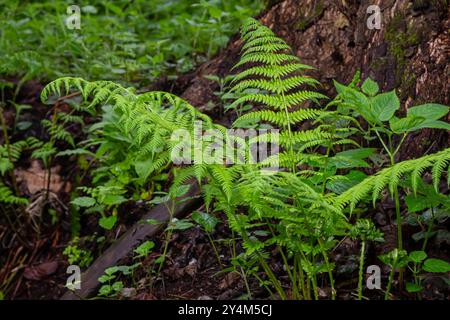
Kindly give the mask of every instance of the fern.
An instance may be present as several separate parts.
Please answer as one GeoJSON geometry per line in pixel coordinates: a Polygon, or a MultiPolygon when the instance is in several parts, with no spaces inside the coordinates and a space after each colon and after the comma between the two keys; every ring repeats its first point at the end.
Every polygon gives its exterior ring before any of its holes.
{"type": "Polygon", "coordinates": [[[3,175],[8,171],[14,169],[14,163],[18,161],[24,151],[36,149],[42,146],[42,142],[37,139],[33,137],[28,137],[27,139],[18,141],[14,143],[9,145],[9,150],[6,145],[0,145],[0,174],[3,175]]]}
{"type": "MultiPolygon", "coordinates": [[[[242,27],[241,36],[244,41],[241,58],[235,68],[241,68],[251,65],[237,74],[233,80],[232,92],[240,92],[241,96],[233,102],[230,108],[246,103],[251,103],[263,109],[241,115],[232,125],[238,127],[244,123],[269,123],[281,129],[279,144],[282,150],[279,154],[280,164],[286,165],[293,170],[299,163],[300,153],[313,150],[321,146],[331,148],[335,145],[352,144],[358,145],[348,138],[351,128],[321,125],[312,130],[301,131],[295,132],[294,128],[300,126],[305,121],[318,121],[322,122],[333,116],[335,112],[305,107],[306,102],[318,104],[319,100],[327,97],[315,91],[301,89],[305,86],[315,87],[320,83],[315,79],[302,75],[302,71],[312,68],[300,63],[299,58],[290,53],[290,47],[281,39],[275,36],[271,30],[254,19],[248,19],[242,27]]],[[[267,141],[271,136],[263,134],[252,140],[252,143],[267,141]]]]}
{"type": "MultiPolygon", "coordinates": [[[[314,86],[318,84],[316,80],[300,75],[301,71],[310,67],[300,64],[298,57],[289,53],[290,47],[281,39],[276,37],[270,29],[253,19],[248,19],[242,27],[241,36],[245,42],[241,58],[235,68],[243,66],[249,63],[260,65],[245,70],[238,74],[233,81],[237,83],[233,86],[232,91],[241,91],[250,89],[260,91],[259,93],[245,94],[234,102],[231,107],[247,102],[251,102],[264,105],[268,110],[261,112],[250,113],[237,121],[252,119],[258,121],[262,120],[275,123],[283,128],[287,128],[305,119],[301,117],[291,117],[289,113],[300,106],[304,101],[317,101],[326,97],[319,93],[311,91],[298,91],[299,87],[303,85],[310,85],[314,86]]],[[[310,117],[317,115],[317,111],[305,109],[302,114],[308,113],[310,117]]]]}
{"type": "Polygon", "coordinates": [[[400,185],[402,178],[409,176],[414,193],[417,193],[417,187],[422,178],[423,173],[427,168],[431,168],[432,180],[436,191],[438,191],[438,183],[441,179],[444,172],[450,161],[450,148],[443,151],[416,159],[403,161],[384,169],[365,179],[360,183],[349,189],[336,198],[336,205],[342,208],[345,205],[349,204],[352,211],[358,202],[362,201],[366,196],[372,193],[372,199],[374,203],[383,189],[387,186],[391,192],[400,185]]]}
{"type": "Polygon", "coordinates": [[[15,196],[11,189],[0,181],[0,203],[2,203],[14,205],[26,205],[28,204],[28,200],[26,198],[15,196]]]}
{"type": "MultiPolygon", "coordinates": [[[[164,92],[149,92],[137,95],[134,90],[106,81],[89,82],[78,78],[61,78],[51,83],[44,88],[41,97],[44,101],[51,95],[67,95],[79,91],[85,102],[86,107],[92,109],[104,105],[104,120],[89,130],[97,136],[90,143],[99,145],[96,155],[104,166],[95,171],[96,181],[105,183],[104,179],[108,177],[111,182],[121,178],[105,174],[109,170],[114,171],[117,163],[139,163],[138,182],[140,186],[172,165],[172,154],[177,154],[176,148],[180,148],[179,142],[171,139],[173,133],[177,130],[185,130],[192,138],[196,124],[200,123],[203,129],[216,129],[224,131],[222,127],[213,124],[209,117],[201,113],[187,102],[172,94],[164,92]]],[[[216,178],[223,182],[224,190],[230,190],[231,183],[226,178],[226,173],[221,173],[219,167],[213,171],[216,178]]],[[[191,175],[183,174],[183,178],[176,184],[187,182],[191,175]]],[[[59,137],[66,138],[61,132],[59,137]]],[[[196,176],[200,180],[204,176],[196,176]]],[[[130,172],[131,177],[136,173],[130,172]]]]}

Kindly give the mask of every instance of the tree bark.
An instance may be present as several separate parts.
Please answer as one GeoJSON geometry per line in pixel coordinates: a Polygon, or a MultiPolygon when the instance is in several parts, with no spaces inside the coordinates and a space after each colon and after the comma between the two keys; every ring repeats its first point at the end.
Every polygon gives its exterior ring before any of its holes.
{"type": "MultiPolygon", "coordinates": [[[[276,34],[286,40],[303,62],[317,68],[309,73],[323,84],[322,90],[331,98],[335,95],[332,79],[348,84],[357,70],[361,71],[363,80],[369,76],[376,80],[383,91],[396,90],[402,102],[402,112],[412,106],[428,102],[434,102],[449,105],[449,90],[450,86],[448,57],[450,48],[449,26],[449,9],[443,0],[417,0],[413,1],[399,0],[335,0],[331,1],[309,0],[285,0],[275,5],[259,16],[260,21],[271,28],[276,34]],[[371,15],[366,9],[371,5],[378,5],[381,13],[381,26],[380,30],[367,28],[367,21],[371,15]]],[[[231,68],[238,60],[242,42],[237,35],[230,40],[227,47],[212,60],[200,66],[190,80],[182,96],[204,111],[209,101],[218,101],[213,92],[219,89],[217,84],[204,78],[205,74],[223,76],[232,73],[231,68]]],[[[400,153],[401,160],[420,156],[427,152],[433,152],[449,145],[448,132],[433,130],[424,130],[419,133],[410,135],[400,153]]]]}

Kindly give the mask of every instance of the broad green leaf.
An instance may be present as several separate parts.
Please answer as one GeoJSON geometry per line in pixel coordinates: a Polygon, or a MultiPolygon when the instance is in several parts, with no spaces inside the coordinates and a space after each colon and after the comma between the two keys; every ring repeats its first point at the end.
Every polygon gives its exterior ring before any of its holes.
{"type": "Polygon", "coordinates": [[[112,285],[112,289],[117,292],[121,291],[123,288],[123,283],[122,281],[118,281],[116,282],[112,285]]]}
{"type": "Polygon", "coordinates": [[[387,121],[392,118],[395,113],[400,107],[400,102],[394,90],[389,92],[380,94],[372,98],[371,101],[372,110],[373,114],[377,116],[378,120],[383,121],[387,121]]]}
{"type": "Polygon", "coordinates": [[[96,200],[93,198],[83,196],[85,197],[78,197],[72,200],[71,203],[80,207],[90,207],[96,204],[96,200]]]}
{"type": "Polygon", "coordinates": [[[356,90],[349,88],[348,95],[348,97],[349,101],[353,104],[355,111],[356,111],[362,115],[367,121],[373,123],[378,123],[377,114],[373,112],[370,107],[370,100],[362,93],[356,90]]]}
{"type": "Polygon", "coordinates": [[[136,173],[139,177],[139,178],[144,180],[148,178],[148,176],[152,173],[151,169],[153,165],[153,162],[149,160],[145,161],[136,161],[134,164],[135,169],[136,173]]]}
{"type": "Polygon", "coordinates": [[[219,221],[216,217],[205,212],[195,211],[192,215],[192,219],[204,228],[206,232],[210,233],[212,232],[219,221]]]}
{"type": "Polygon", "coordinates": [[[406,283],[406,290],[410,293],[414,293],[419,292],[423,289],[422,288],[420,285],[413,283],[408,283],[410,282],[406,283]]]}
{"type": "Polygon", "coordinates": [[[85,13],[96,14],[98,12],[96,8],[95,7],[91,5],[88,5],[83,7],[82,6],[81,11],[85,13]]]}
{"type": "Polygon", "coordinates": [[[190,222],[184,219],[179,220],[175,218],[169,225],[167,228],[169,230],[185,230],[193,227],[195,225],[190,222]]]}
{"type": "Polygon", "coordinates": [[[98,278],[98,281],[101,283],[105,283],[109,281],[113,278],[114,278],[114,276],[108,275],[105,274],[98,278]]]}
{"type": "Polygon", "coordinates": [[[128,275],[132,273],[135,269],[142,265],[140,262],[139,262],[129,266],[124,265],[122,266],[117,266],[120,272],[124,275],[128,275]]]}
{"type": "Polygon", "coordinates": [[[118,205],[126,201],[127,201],[127,199],[121,195],[110,194],[106,194],[102,200],[102,202],[103,204],[112,206],[113,205],[118,205]]]}
{"type": "Polygon", "coordinates": [[[111,267],[110,267],[106,269],[105,270],[105,274],[108,275],[112,275],[117,272],[119,271],[119,267],[117,266],[113,266],[111,267]]]}
{"type": "Polygon", "coordinates": [[[175,188],[171,188],[169,193],[171,198],[176,198],[180,197],[184,195],[189,191],[190,187],[190,185],[182,185],[175,188]]]}
{"type": "Polygon", "coordinates": [[[430,120],[437,120],[441,118],[446,115],[449,111],[449,107],[444,105],[432,103],[428,103],[430,104],[425,104],[409,108],[407,112],[407,115],[412,115],[425,118],[425,119],[430,120]]]}
{"type": "Polygon", "coordinates": [[[430,238],[436,234],[436,231],[429,231],[431,232],[425,231],[422,231],[415,233],[412,235],[412,239],[417,242],[423,239],[430,238]]]}
{"type": "Polygon", "coordinates": [[[410,131],[412,131],[425,128],[430,128],[439,129],[450,130],[450,124],[446,122],[437,120],[427,120],[423,121],[409,130],[410,131]]]}
{"type": "Polygon", "coordinates": [[[17,123],[17,127],[18,129],[24,131],[22,130],[26,130],[30,128],[32,124],[32,122],[28,121],[22,121],[17,123]]]}
{"type": "Polygon", "coordinates": [[[364,82],[361,87],[362,91],[368,95],[370,96],[374,96],[379,92],[379,88],[378,84],[369,77],[364,81],[364,82]]]}
{"type": "Polygon", "coordinates": [[[408,212],[412,213],[424,210],[425,209],[430,207],[429,203],[425,197],[419,196],[415,196],[412,194],[405,196],[405,201],[407,205],[408,209],[408,212]]]}
{"type": "Polygon", "coordinates": [[[99,295],[103,296],[107,296],[111,293],[112,289],[113,288],[109,285],[103,285],[99,290],[99,295]]]}
{"type": "Polygon", "coordinates": [[[330,165],[334,165],[337,169],[349,168],[362,167],[368,167],[369,165],[363,159],[368,157],[374,153],[375,149],[373,148],[360,148],[358,149],[354,149],[341,152],[337,153],[334,157],[330,158],[329,163],[330,165]]]}
{"type": "Polygon", "coordinates": [[[114,226],[117,220],[117,216],[111,216],[107,217],[103,217],[99,219],[99,225],[103,228],[107,230],[111,230],[114,226]]]}
{"type": "Polygon", "coordinates": [[[335,154],[338,156],[350,157],[358,159],[363,159],[368,157],[373,154],[376,149],[374,148],[357,148],[359,149],[354,149],[343,151],[335,154]]]}
{"type": "Polygon", "coordinates": [[[216,7],[212,6],[208,8],[209,13],[213,18],[218,19],[222,16],[222,10],[216,7]]]}
{"type": "Polygon", "coordinates": [[[157,225],[162,223],[162,222],[155,219],[147,219],[146,221],[145,219],[145,223],[153,225],[157,225]]]}
{"type": "Polygon", "coordinates": [[[414,262],[418,263],[426,259],[427,258],[427,254],[423,251],[413,251],[409,253],[409,257],[412,262],[414,262]]]}
{"type": "Polygon", "coordinates": [[[368,98],[362,93],[350,87],[343,85],[336,81],[333,81],[338,94],[341,94],[346,104],[350,104],[352,109],[363,116],[366,120],[372,123],[378,122],[377,119],[370,109],[370,102],[368,98]]]}
{"type": "Polygon", "coordinates": [[[81,155],[86,154],[94,157],[95,156],[94,153],[91,152],[82,148],[79,148],[75,149],[70,149],[59,152],[55,155],[58,157],[65,156],[77,155],[81,155]]]}
{"type": "Polygon", "coordinates": [[[137,253],[139,257],[143,256],[147,256],[151,251],[154,248],[155,244],[153,241],[145,241],[145,242],[138,246],[134,251],[136,253],[137,253]]]}
{"type": "Polygon", "coordinates": [[[393,132],[398,134],[416,130],[415,128],[419,125],[423,123],[425,119],[421,117],[419,117],[412,115],[408,115],[407,117],[401,118],[393,117],[389,120],[389,124],[390,128],[393,132]]]}
{"type": "Polygon", "coordinates": [[[327,189],[337,194],[340,194],[344,192],[350,188],[364,180],[367,176],[366,174],[360,171],[355,170],[351,170],[348,175],[342,176],[335,176],[336,178],[330,180],[326,185],[327,189]]]}
{"type": "Polygon", "coordinates": [[[428,259],[424,262],[423,269],[428,272],[437,273],[442,273],[449,272],[450,270],[450,263],[444,260],[431,258],[432,259],[428,259]]]}

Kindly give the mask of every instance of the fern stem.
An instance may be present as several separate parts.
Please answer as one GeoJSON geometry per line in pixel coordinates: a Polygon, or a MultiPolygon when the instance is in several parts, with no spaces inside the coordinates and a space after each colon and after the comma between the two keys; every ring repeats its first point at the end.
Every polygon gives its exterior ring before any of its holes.
{"type": "MultiPolygon", "coordinates": [[[[287,298],[286,294],[283,289],[280,283],[267,263],[264,258],[260,253],[259,251],[255,251],[258,258],[260,264],[263,268],[265,273],[269,278],[279,295],[282,300],[286,300],[287,298]]],[[[249,242],[250,240],[247,234],[245,228],[241,233],[243,240],[249,242]]]]}
{"type": "Polygon", "coordinates": [[[407,133],[404,133],[402,138],[397,147],[393,153],[394,158],[395,156],[400,149],[400,148],[402,145],[404,141],[407,136],[407,133]]]}
{"type": "Polygon", "coordinates": [[[252,296],[250,288],[248,282],[247,277],[242,267],[239,266],[241,276],[242,276],[247,292],[249,301],[250,300],[252,300],[252,296]]]}
{"type": "Polygon", "coordinates": [[[360,253],[359,266],[358,285],[358,300],[362,300],[362,287],[363,273],[364,261],[365,249],[366,241],[363,240],[361,244],[361,249],[360,253]]]}
{"type": "Polygon", "coordinates": [[[385,300],[389,300],[389,296],[393,280],[395,269],[393,265],[391,268],[391,270],[389,276],[389,278],[385,294],[384,298],[385,300]]]}
{"type": "MultiPolygon", "coordinates": [[[[395,186],[393,195],[395,203],[396,216],[397,232],[397,245],[399,251],[403,249],[402,223],[402,221],[400,204],[398,188],[399,187],[395,186]]],[[[394,150],[392,143],[392,138],[391,134],[388,134],[389,149],[386,145],[379,134],[377,130],[375,130],[376,133],[383,146],[388,154],[390,158],[391,166],[395,166],[395,155],[398,150],[406,137],[406,135],[404,135],[398,147],[394,150]]],[[[403,281],[403,269],[399,269],[399,285],[401,288],[403,281]]],[[[389,290],[390,288],[390,282],[389,284],[389,290]]]]}
{"type": "MultiPolygon", "coordinates": [[[[282,248],[279,244],[277,244],[277,248],[280,253],[281,257],[282,257],[283,263],[289,278],[291,282],[294,295],[294,299],[296,299],[299,297],[299,293],[297,285],[297,281],[295,273],[292,273],[290,269],[291,269],[286,257],[282,248]]],[[[273,238],[277,237],[276,236],[272,228],[269,223],[270,222],[266,222],[271,233],[273,238]]]]}
{"type": "Polygon", "coordinates": [[[288,299],[280,283],[266,262],[259,252],[257,252],[258,259],[260,260],[260,264],[261,264],[266,274],[269,278],[271,282],[274,286],[280,296],[280,297],[283,301],[284,300],[288,299]]]}
{"type": "Polygon", "coordinates": [[[331,147],[330,143],[327,148],[325,159],[324,173],[322,185],[322,194],[324,194],[326,190],[326,186],[327,178],[326,173],[328,168],[329,156],[331,148],[331,147]]]}
{"type": "Polygon", "coordinates": [[[431,205],[431,210],[432,216],[428,226],[426,236],[425,235],[421,250],[424,251],[426,250],[426,248],[428,241],[429,235],[432,229],[434,222],[434,209],[431,205]]]}
{"type": "MultiPolygon", "coordinates": [[[[288,144],[289,151],[291,155],[290,154],[291,158],[294,154],[292,140],[293,142],[292,133],[288,105],[285,97],[284,90],[282,90],[281,93],[283,104],[283,108],[285,112],[286,116],[288,133],[289,139],[289,146],[288,144]]],[[[291,170],[294,174],[296,171],[295,164],[292,164],[291,170]]],[[[281,82],[281,77],[278,76],[276,79],[281,82]]]]}
{"type": "MultiPolygon", "coordinates": [[[[48,201],[49,197],[50,189],[51,171],[51,167],[53,159],[53,155],[50,155],[48,161],[47,166],[47,182],[46,201],[48,201]]],[[[54,106],[53,109],[52,122],[52,126],[49,132],[53,133],[56,125],[57,118],[56,113],[57,115],[57,108],[59,104],[59,101],[57,101],[54,106]]],[[[51,135],[50,139],[50,143],[53,147],[55,140],[55,138],[53,134],[52,134],[51,135]]]]}
{"type": "Polygon", "coordinates": [[[398,249],[401,250],[403,249],[402,228],[401,223],[402,225],[402,219],[400,209],[400,204],[399,197],[398,188],[395,188],[394,191],[394,196],[396,209],[396,213],[397,233],[397,237],[398,249]]]}
{"type": "Polygon", "coordinates": [[[214,241],[208,232],[207,231],[207,236],[211,244],[212,248],[214,252],[220,268],[221,270],[223,269],[223,265],[222,265],[218,251],[214,243],[214,241]]]}
{"type": "Polygon", "coordinates": [[[298,271],[299,275],[298,280],[299,278],[299,285],[302,291],[303,297],[304,300],[308,299],[309,295],[308,291],[306,287],[304,274],[302,265],[301,260],[301,258],[299,259],[297,254],[295,254],[294,257],[294,266],[297,270],[297,265],[298,267],[298,271]]]}
{"type": "Polygon", "coordinates": [[[314,298],[315,300],[319,300],[318,290],[317,285],[317,278],[316,273],[314,273],[311,278],[312,286],[313,286],[314,298]]]}
{"type": "MultiPolygon", "coordinates": [[[[3,110],[4,112],[3,106],[0,106],[0,118],[2,129],[3,134],[6,146],[6,147],[8,158],[8,159],[12,165],[13,163],[13,159],[11,153],[11,146],[7,130],[6,123],[5,119],[3,115],[3,110]]],[[[14,189],[15,195],[18,196],[19,194],[18,186],[14,172],[14,168],[11,170],[9,170],[10,175],[12,184],[14,189]]]]}
{"type": "Polygon", "coordinates": [[[329,262],[328,256],[326,251],[324,248],[322,240],[319,238],[318,240],[325,263],[327,267],[327,270],[329,278],[331,290],[332,300],[335,300],[336,296],[336,293],[334,285],[334,279],[332,273],[331,266],[329,262]]]}

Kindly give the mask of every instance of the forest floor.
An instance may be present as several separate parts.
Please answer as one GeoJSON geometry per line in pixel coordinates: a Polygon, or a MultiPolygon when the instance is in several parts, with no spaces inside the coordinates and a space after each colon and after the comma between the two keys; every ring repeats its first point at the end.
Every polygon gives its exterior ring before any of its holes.
{"type": "MultiPolygon", "coordinates": [[[[143,300],[164,299],[270,299],[266,290],[253,278],[249,277],[245,283],[243,275],[236,271],[230,272],[233,236],[226,223],[226,216],[219,215],[219,227],[212,233],[220,259],[220,265],[206,233],[197,225],[184,230],[175,230],[168,245],[165,267],[159,272],[155,262],[164,250],[166,233],[160,233],[153,239],[156,250],[140,261],[142,265],[132,276],[123,278],[125,290],[119,298],[143,300]]],[[[0,221],[0,241],[2,245],[0,280],[7,281],[10,299],[58,299],[67,291],[66,287],[68,260],[63,253],[66,247],[71,244],[70,229],[70,216],[64,204],[69,202],[78,164],[54,161],[50,189],[55,195],[60,209],[53,218],[49,215],[33,217],[25,238],[15,242],[14,235],[7,227],[7,221],[0,221]]],[[[107,231],[99,227],[96,217],[84,214],[81,219],[81,232],[78,246],[91,253],[91,260],[99,257],[109,244],[118,239],[129,227],[138,222],[151,207],[131,202],[124,206],[119,215],[118,227],[114,231],[107,231]]],[[[346,237],[332,252],[332,261],[336,263],[338,299],[346,300],[354,299],[358,276],[357,272],[359,248],[358,242],[346,237]]],[[[377,255],[396,247],[395,207],[392,201],[386,201],[372,210],[372,215],[385,236],[386,242],[369,247],[367,265],[378,263],[377,255]]],[[[37,161],[24,160],[18,164],[16,171],[22,192],[33,195],[37,207],[41,205],[39,198],[47,185],[47,173],[37,161]]],[[[30,121],[32,125],[25,135],[16,137],[39,136],[41,132],[40,120],[48,115],[49,109],[40,102],[39,95],[44,86],[31,80],[23,88],[18,97],[19,103],[33,105],[33,110],[22,115],[25,120],[30,121]]],[[[426,279],[422,296],[426,299],[444,299],[450,295],[448,284],[440,277],[426,279]]],[[[446,239],[436,239],[430,244],[429,254],[445,258],[446,239]]],[[[271,253],[269,264],[275,273],[282,273],[283,266],[276,250],[271,253]]],[[[330,299],[330,289],[325,283],[319,284],[319,299],[330,299]]],[[[366,297],[373,299],[383,299],[382,291],[366,291],[366,297]]],[[[400,298],[412,298],[415,296],[403,290],[396,290],[394,296],[400,298]]],[[[123,259],[121,265],[133,265],[136,261],[131,252],[128,258],[123,259]]],[[[404,232],[408,237],[418,230],[407,226],[404,232]]],[[[242,251],[240,242],[237,238],[237,255],[242,251]]],[[[6,114],[5,118],[11,122],[14,116],[6,114]]],[[[281,276],[280,280],[288,285],[288,279],[281,276]]],[[[215,121],[230,122],[230,119],[222,118],[215,121]]],[[[37,208],[38,213],[49,208],[37,208]]],[[[388,275],[388,268],[382,274],[388,275]]],[[[74,136],[78,128],[73,128],[74,136]]],[[[202,205],[196,210],[202,210],[202,205]]]]}
{"type": "MultiPolygon", "coordinates": [[[[448,62],[445,55],[448,50],[448,15],[440,2],[421,1],[407,2],[391,1],[383,12],[386,28],[381,33],[366,29],[365,10],[360,2],[308,1],[274,1],[260,13],[260,20],[286,41],[303,63],[314,66],[308,75],[317,79],[321,84],[320,92],[330,97],[336,96],[333,80],[348,84],[358,69],[366,77],[372,77],[384,92],[396,90],[401,101],[400,114],[415,103],[436,102],[448,105],[448,62]]],[[[21,207],[11,222],[6,214],[0,214],[0,299],[60,299],[67,291],[68,265],[79,264],[83,272],[129,229],[142,222],[142,217],[154,208],[150,203],[150,197],[130,198],[119,206],[105,210],[119,218],[111,231],[99,226],[99,215],[87,213],[70,203],[78,195],[78,187],[94,185],[88,163],[71,156],[55,157],[47,170],[42,160],[32,159],[30,151],[25,151],[11,171],[17,179],[18,194],[29,200],[30,205],[21,207]]],[[[81,47],[69,48],[73,40],[71,34],[61,47],[68,47],[68,56],[80,63],[81,77],[88,79],[109,79],[122,84],[136,76],[134,85],[139,93],[158,90],[170,92],[186,100],[216,122],[229,128],[238,115],[233,112],[225,112],[222,99],[224,77],[232,74],[231,68],[239,59],[242,43],[236,32],[243,15],[255,15],[257,5],[250,6],[251,1],[232,1],[235,5],[246,4],[248,9],[235,10],[230,1],[222,2],[233,10],[224,14],[209,2],[201,11],[187,1],[180,1],[196,13],[184,13],[180,5],[170,4],[178,11],[166,11],[167,21],[160,17],[141,13],[136,30],[151,30],[145,27],[150,19],[163,34],[136,33],[112,52],[127,61],[126,50],[141,54],[135,75],[134,65],[124,64],[124,70],[107,65],[110,49],[97,47],[99,30],[104,28],[101,21],[94,25],[91,21],[97,21],[94,13],[87,15],[85,37],[96,63],[91,63],[85,52],[69,52],[81,47]],[[140,40],[153,37],[164,39],[149,46],[140,40]],[[186,27],[184,33],[174,32],[174,25],[186,27]],[[233,24],[227,22],[226,17],[234,17],[233,24]],[[94,48],[103,54],[96,57],[94,48]]],[[[182,225],[171,233],[163,231],[150,238],[155,247],[148,254],[138,255],[133,250],[118,264],[132,271],[125,274],[116,273],[114,281],[121,281],[121,286],[116,295],[101,295],[96,288],[93,299],[113,298],[139,300],[176,299],[279,299],[277,293],[270,294],[245,263],[244,259],[238,263],[236,257],[245,252],[241,238],[233,233],[223,212],[214,213],[218,224],[210,234],[191,218],[193,213],[205,211],[205,204],[200,201],[198,205],[182,215],[182,225]],[[161,256],[164,262],[160,269],[161,256]]],[[[66,113],[73,107],[68,103],[44,104],[39,97],[47,81],[32,73],[34,64],[28,62],[27,79],[2,75],[2,100],[8,103],[3,113],[6,128],[16,128],[18,120],[15,106],[30,106],[20,113],[20,122],[28,126],[23,130],[11,130],[10,138],[13,143],[32,136],[47,142],[50,136],[42,124],[42,119],[50,119],[54,110],[66,113]]],[[[396,203],[384,192],[375,206],[368,205],[364,213],[384,235],[384,242],[368,242],[364,266],[380,265],[383,288],[388,281],[390,268],[378,258],[397,247],[396,203]]],[[[356,300],[361,242],[345,235],[329,253],[330,262],[334,265],[336,298],[342,300],[356,300]]],[[[418,133],[410,134],[398,154],[401,161],[436,152],[442,147],[449,148],[448,132],[426,129],[418,133]]],[[[425,250],[429,257],[448,260],[450,245],[450,218],[434,225],[425,250]]],[[[421,241],[428,238],[423,227],[408,222],[409,213],[405,199],[406,193],[400,194],[404,247],[407,252],[421,249],[421,241]]],[[[420,297],[425,300],[450,300],[450,287],[447,274],[427,273],[423,280],[420,297]]],[[[293,295],[280,252],[275,248],[268,253],[266,262],[286,291],[288,300],[293,295]]],[[[54,62],[65,66],[65,55],[58,55],[58,61],[47,55],[40,66],[52,80],[68,72],[53,67],[54,62]]],[[[32,30],[36,52],[53,52],[61,49],[49,33],[47,47],[41,47],[41,29],[32,30]]],[[[396,271],[390,298],[399,300],[420,298],[398,284],[396,271]]],[[[318,277],[318,299],[331,299],[332,294],[328,279],[324,273],[318,277]]],[[[123,20],[111,20],[110,25],[118,25],[124,34],[128,34],[127,15],[117,14],[129,9],[126,1],[114,13],[123,20]]],[[[73,123],[66,129],[76,142],[84,141],[86,134],[80,124],[73,123]]],[[[364,299],[383,300],[384,290],[370,290],[365,288],[364,299]]],[[[173,177],[170,172],[159,184],[161,191],[167,191],[173,177]]],[[[83,113],[83,121],[87,127],[100,119],[83,113]]],[[[11,19],[8,36],[13,39],[17,21],[11,19]]],[[[379,171],[381,166],[360,169],[369,175],[379,171]]],[[[112,9],[97,5],[108,20],[112,9]]],[[[16,20],[25,25],[34,19],[22,20],[20,11],[16,20]]],[[[10,47],[7,56],[19,50],[20,44],[10,47]]],[[[439,187],[442,193],[448,196],[449,190],[447,185],[439,187]]],[[[160,15],[167,9],[165,2],[161,1],[160,15]]],[[[9,176],[2,174],[10,188],[12,184],[9,176]]],[[[404,283],[413,281],[410,271],[404,283]]],[[[115,36],[111,31],[109,41],[114,44],[115,36]]],[[[430,173],[425,173],[425,181],[430,182],[430,173]]],[[[351,215],[350,222],[355,223],[356,217],[351,215]]],[[[14,72],[22,71],[19,63],[14,72]]],[[[365,281],[371,274],[364,274],[365,281]]],[[[59,26],[56,16],[54,23],[59,26]]]]}

